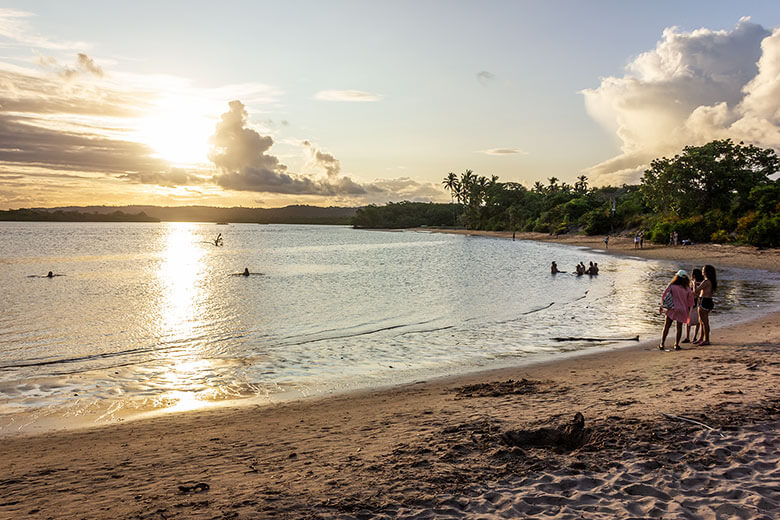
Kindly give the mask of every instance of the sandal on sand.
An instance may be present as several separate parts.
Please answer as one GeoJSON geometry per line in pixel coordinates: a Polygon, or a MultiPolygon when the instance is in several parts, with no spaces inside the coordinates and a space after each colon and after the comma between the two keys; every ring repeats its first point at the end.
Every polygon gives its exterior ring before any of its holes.
{"type": "Polygon", "coordinates": [[[702,342],[697,345],[702,346],[708,346],[712,344],[709,342],[702,342]]]}
{"type": "Polygon", "coordinates": [[[657,348],[662,351],[665,350],[663,345],[661,344],[659,344],[657,348]]]}
{"type": "Polygon", "coordinates": [[[690,343],[690,340],[686,338],[687,339],[682,340],[681,344],[682,343],[690,343]]]}
{"type": "Polygon", "coordinates": [[[675,345],[674,348],[675,352],[676,351],[682,350],[681,349],[680,345],[675,345]]]}

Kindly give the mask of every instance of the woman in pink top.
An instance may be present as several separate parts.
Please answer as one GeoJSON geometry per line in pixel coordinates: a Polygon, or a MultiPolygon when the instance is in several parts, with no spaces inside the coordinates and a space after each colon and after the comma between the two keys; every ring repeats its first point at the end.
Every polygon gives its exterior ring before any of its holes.
{"type": "Polygon", "coordinates": [[[674,346],[674,350],[680,350],[680,341],[682,334],[683,324],[688,323],[690,318],[690,311],[694,303],[693,293],[690,288],[690,282],[686,271],[680,269],[665,290],[662,296],[662,304],[659,308],[659,313],[666,309],[666,317],[663,330],[661,342],[658,346],[659,350],[664,350],[665,341],[670,328],[673,321],[676,322],[676,338],[674,346]]]}

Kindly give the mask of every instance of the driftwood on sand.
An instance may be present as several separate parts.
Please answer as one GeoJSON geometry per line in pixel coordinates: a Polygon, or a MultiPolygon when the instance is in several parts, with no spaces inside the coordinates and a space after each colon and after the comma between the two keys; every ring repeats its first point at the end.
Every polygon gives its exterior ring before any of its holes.
{"type": "Polygon", "coordinates": [[[570,422],[555,428],[544,427],[534,430],[510,430],[502,434],[501,438],[503,442],[509,446],[517,446],[522,448],[535,447],[546,447],[556,449],[572,450],[582,446],[589,440],[591,430],[584,427],[584,415],[578,411],[570,422]]]}
{"type": "Polygon", "coordinates": [[[717,432],[721,437],[725,437],[725,435],[714,428],[708,425],[698,421],[689,418],[678,416],[673,415],[661,412],[662,415],[670,419],[672,419],[691,423],[705,428],[711,431],[717,432]]]}
{"type": "Polygon", "coordinates": [[[595,342],[616,341],[639,341],[639,335],[631,338],[603,338],[581,337],[557,337],[551,338],[555,341],[561,342],[572,341],[591,341],[595,342]]]}

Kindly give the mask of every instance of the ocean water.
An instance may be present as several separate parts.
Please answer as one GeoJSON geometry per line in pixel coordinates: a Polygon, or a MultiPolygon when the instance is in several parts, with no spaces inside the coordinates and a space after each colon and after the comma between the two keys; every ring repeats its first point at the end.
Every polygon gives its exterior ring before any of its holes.
{"type": "MultiPolygon", "coordinates": [[[[570,351],[622,344],[625,338],[658,336],[662,320],[657,313],[659,295],[676,270],[693,266],[608,256],[589,250],[558,245],[434,233],[365,231],[335,226],[100,223],[0,223],[0,435],[39,429],[54,422],[106,423],[144,414],[184,410],[233,402],[270,403],[292,398],[420,380],[435,376],[522,363],[570,351]],[[548,273],[551,259],[570,272],[578,261],[597,261],[601,270],[598,277],[548,273]],[[557,337],[589,337],[606,341],[556,341],[557,337]],[[222,232],[222,248],[212,242],[222,232]],[[246,266],[254,274],[239,277],[246,266]]],[[[778,306],[780,281],[773,273],[721,269],[713,323],[744,319],[778,306]]]]}

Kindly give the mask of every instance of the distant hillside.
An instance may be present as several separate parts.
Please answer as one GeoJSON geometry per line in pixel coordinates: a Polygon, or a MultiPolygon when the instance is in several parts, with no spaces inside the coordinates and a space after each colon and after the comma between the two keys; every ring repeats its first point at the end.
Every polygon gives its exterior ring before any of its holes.
{"type": "Polygon", "coordinates": [[[56,209],[45,210],[39,209],[19,209],[15,210],[0,211],[0,221],[43,221],[66,222],[159,222],[160,219],[146,215],[143,211],[133,214],[115,210],[110,212],[103,213],[56,209]]]}
{"type": "Polygon", "coordinates": [[[111,215],[118,212],[129,215],[139,213],[154,220],[167,221],[202,222],[262,223],[311,224],[348,224],[358,208],[332,207],[321,207],[302,205],[295,205],[278,208],[253,208],[237,207],[225,208],[202,206],[165,207],[135,205],[133,206],[75,206],[51,208],[36,208],[32,210],[13,210],[17,212],[29,212],[30,218],[4,218],[4,212],[0,212],[0,220],[51,220],[47,218],[35,218],[36,215],[45,217],[47,213],[55,213],[105,215],[105,221],[116,221],[111,215]]]}

